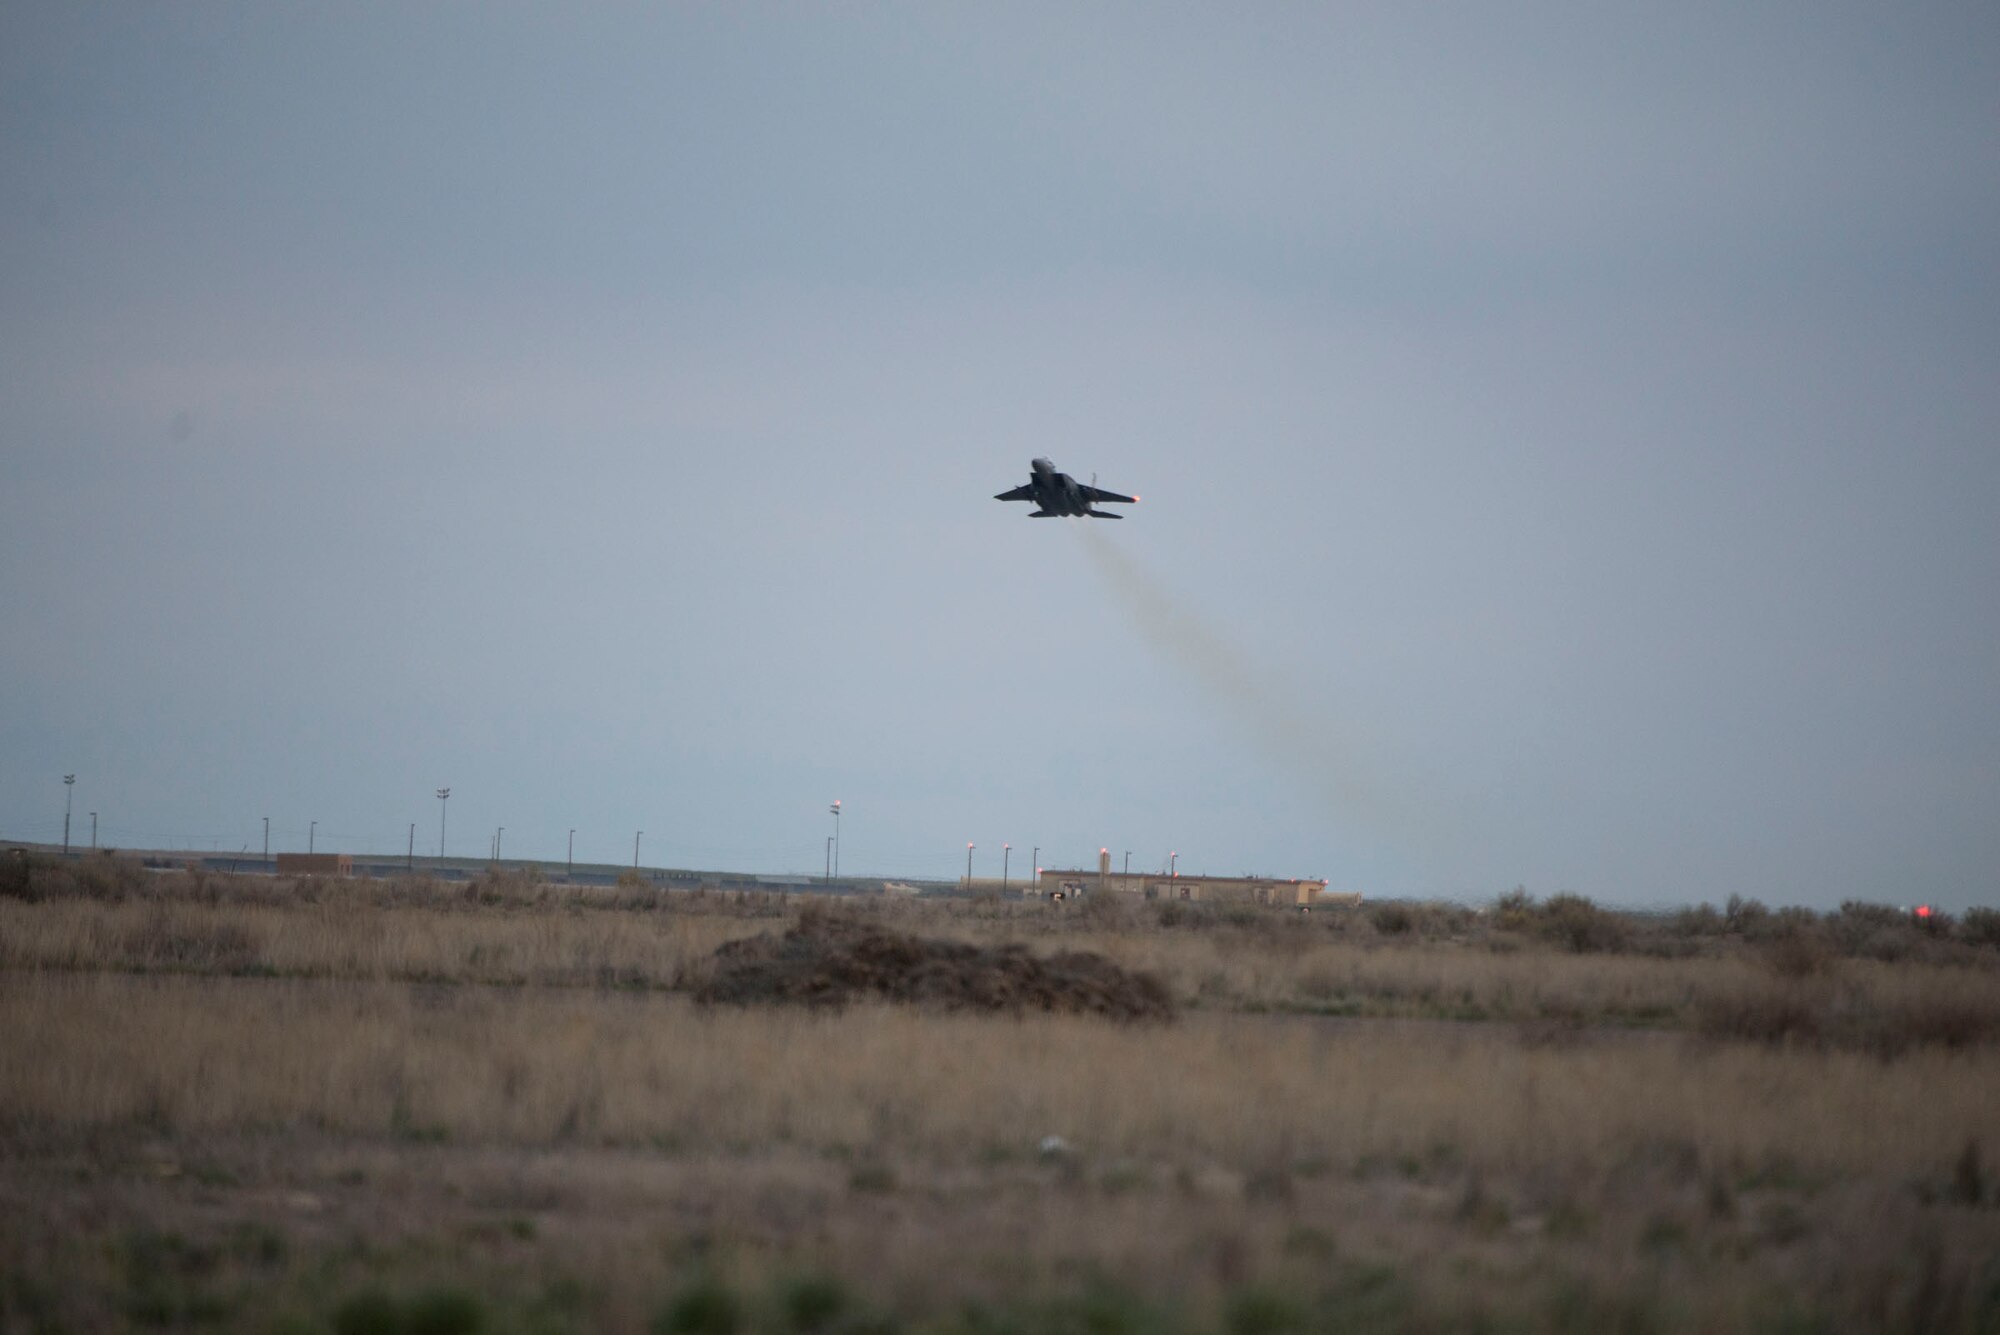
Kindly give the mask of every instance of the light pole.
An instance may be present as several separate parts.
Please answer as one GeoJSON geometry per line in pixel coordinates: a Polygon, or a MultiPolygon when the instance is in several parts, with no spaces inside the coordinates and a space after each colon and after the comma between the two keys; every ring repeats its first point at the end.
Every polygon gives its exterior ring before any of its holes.
{"type": "Polygon", "coordinates": [[[63,848],[63,853],[66,858],[69,851],[71,815],[71,807],[73,799],[73,788],[75,781],[75,774],[64,775],[63,781],[66,789],[66,797],[63,848]]]}
{"type": "Polygon", "coordinates": [[[967,849],[966,887],[969,893],[972,887],[972,854],[975,846],[973,842],[968,841],[967,849]]]}
{"type": "Polygon", "coordinates": [[[448,800],[451,791],[449,787],[441,787],[436,790],[436,795],[441,802],[440,815],[440,845],[439,860],[441,865],[445,856],[445,832],[446,814],[448,807],[448,800]]]}
{"type": "Polygon", "coordinates": [[[263,816],[263,856],[265,861],[269,862],[269,816],[263,816]]]}
{"type": "Polygon", "coordinates": [[[840,829],[840,819],[842,804],[840,800],[836,800],[831,804],[830,811],[834,818],[833,851],[831,876],[837,876],[839,867],[840,829]]]}
{"type": "Polygon", "coordinates": [[[633,865],[635,872],[639,866],[639,858],[640,838],[643,834],[643,830],[635,832],[634,855],[633,865]]]}
{"type": "Polygon", "coordinates": [[[1170,879],[1177,879],[1177,852],[1170,852],[1170,879]]]}
{"type": "Polygon", "coordinates": [[[97,847],[97,813],[93,811],[89,813],[91,820],[91,849],[94,853],[97,847]]]}
{"type": "Polygon", "coordinates": [[[1003,883],[1002,888],[1004,896],[1008,885],[1008,866],[1011,847],[1011,843],[1003,843],[1003,883]]]}
{"type": "Polygon", "coordinates": [[[504,832],[504,826],[496,827],[496,833],[494,843],[494,862],[499,863],[502,836],[504,832]]]}
{"type": "Polygon", "coordinates": [[[1034,876],[1037,889],[1039,889],[1039,878],[1041,869],[1039,862],[1039,846],[1032,846],[1032,851],[1031,860],[1034,865],[1034,876]]]}
{"type": "Polygon", "coordinates": [[[309,824],[309,856],[313,853],[315,845],[316,833],[316,819],[309,824]]]}
{"type": "Polygon", "coordinates": [[[828,835],[825,839],[825,875],[823,879],[830,883],[832,876],[832,851],[834,843],[834,836],[828,835]]]}
{"type": "Polygon", "coordinates": [[[568,855],[566,873],[566,878],[573,877],[574,841],[575,828],[570,828],[568,839],[568,855]]]}
{"type": "Polygon", "coordinates": [[[1129,862],[1131,854],[1130,850],[1124,851],[1124,858],[1122,875],[1129,878],[1129,862]]]}
{"type": "Polygon", "coordinates": [[[415,823],[411,822],[409,826],[408,845],[406,852],[406,872],[413,872],[414,835],[415,823]]]}

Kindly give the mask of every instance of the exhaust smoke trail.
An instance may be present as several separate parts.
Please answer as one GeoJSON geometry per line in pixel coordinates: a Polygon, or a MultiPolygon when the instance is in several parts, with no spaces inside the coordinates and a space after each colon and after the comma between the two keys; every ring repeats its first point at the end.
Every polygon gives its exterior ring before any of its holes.
{"type": "Polygon", "coordinates": [[[1085,552],[1147,643],[1190,675],[1231,715],[1260,753],[1290,769],[1311,786],[1344,828],[1394,834],[1401,840],[1413,839],[1421,822],[1393,798],[1351,741],[1341,739],[1332,727],[1261,676],[1248,658],[1180,601],[1155,577],[1093,524],[1077,522],[1085,552]]]}

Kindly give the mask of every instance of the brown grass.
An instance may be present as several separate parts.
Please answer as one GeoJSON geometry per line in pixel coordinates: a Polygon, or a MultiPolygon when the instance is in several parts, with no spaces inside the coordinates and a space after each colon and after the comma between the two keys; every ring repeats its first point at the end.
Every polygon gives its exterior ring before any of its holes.
{"type": "Polygon", "coordinates": [[[174,971],[380,981],[388,980],[565,986],[669,987],[682,968],[704,957],[723,941],[756,931],[759,919],[735,916],[591,911],[569,905],[484,910],[378,906],[357,897],[331,896],[288,904],[206,904],[170,900],[78,901],[25,904],[0,900],[0,967],[15,969],[174,971]]]}
{"type": "MultiPolygon", "coordinates": [[[[1843,957],[1817,937],[1791,934],[1693,956],[1591,953],[1505,934],[1461,942],[1329,928],[1301,916],[1259,911],[1193,928],[1164,928],[1145,906],[1106,904],[1072,915],[1038,906],[879,903],[845,903],[840,914],[986,946],[1025,939],[1047,952],[1082,949],[1163,980],[1178,1006],[1195,1009],[1697,1028],[1714,1037],[1825,1042],[1880,1051],[1933,1042],[1960,1045],[2000,1041],[2000,957],[1977,952],[1936,965],[1843,957]]],[[[443,895],[425,883],[313,882],[292,899],[246,877],[197,888],[190,879],[159,878],[145,896],[0,899],[0,968],[164,972],[363,980],[671,989],[702,973],[717,946],[795,919],[801,905],[775,897],[579,891],[524,882],[465,886],[443,895]]]]}
{"type": "MultiPolygon", "coordinates": [[[[1926,1245],[1973,1315],[1982,1249],[2000,1245],[2000,1213],[1965,1204],[1967,1147],[1988,1131],[2000,1056],[1929,1051],[1899,1058],[1615,1035],[1524,1048],[1505,1027],[1216,1015],[1144,1030],[1076,1017],[983,1018],[868,1006],[837,1013],[700,1008],[661,994],[44,973],[0,981],[0,1201],[18,1218],[73,1218],[85,1249],[0,1227],[0,1269],[39,1255],[90,1301],[135,1302],[122,1270],[89,1279],[88,1260],[134,1244],[228,1251],[245,1228],[273,1230],[303,1257],[277,1288],[309,1296],[332,1273],[349,1293],[386,1274],[400,1284],[467,1283],[488,1302],[534,1306],[539,1285],[582,1279],[590,1328],[638,1330],[687,1276],[707,1272],[766,1302],[801,1268],[835,1273],[870,1301],[930,1322],[964,1304],[1073,1291],[1078,1258],[1124,1293],[1129,1317],[1162,1300],[1222,1329],[1231,1306],[1261,1292],[1343,1304],[1386,1283],[1387,1328],[1471,1320],[1479,1313],[1552,1314],[1583,1292],[1605,1321],[1633,1303],[1651,1325],[1754,1329],[1801,1291],[1823,1312],[1909,1311],[1926,1245]]],[[[177,1281],[214,1295],[213,1260],[177,1281]]],[[[245,1329],[274,1313],[239,1296],[245,1329]]]]}
{"type": "Polygon", "coordinates": [[[1749,911],[1695,917],[1672,952],[1640,924],[1615,952],[1590,946],[1596,910],[1517,904],[1519,930],[1421,910],[1386,936],[1361,915],[1160,912],[1137,905],[846,905],[864,921],[985,946],[1025,940],[1039,956],[1080,948],[1161,976],[1190,1013],[1174,1026],[1131,1027],[1078,1016],[985,1017],[864,1003],[840,1012],[695,1007],[680,991],[722,944],[790,922],[799,906],[763,897],[574,891],[539,884],[309,883],[117,874],[86,890],[52,879],[0,897],[0,1328],[296,1328],[407,1329],[470,1310],[493,1330],[699,1330],[682,1318],[726,1300],[748,1330],[801,1331],[800,1285],[833,1284],[849,1329],[1068,1331],[1990,1329],[2000,1320],[2000,1194],[1991,1121],[2000,1074],[1995,967],[1963,941],[1941,954],[1881,947],[1901,923],[1850,912],[1851,951],[1829,926],[1749,911]]]}
{"type": "Polygon", "coordinates": [[[1693,1143],[1719,1165],[1781,1157],[1819,1172],[1915,1168],[1988,1127],[2000,1056],[1921,1052],[1894,1064],[1843,1052],[1692,1047],[1665,1037],[1521,1048],[1509,1031],[1406,1022],[1378,1024],[1222,1016],[1140,1031],[1066,1016],[997,1021],[877,1007],[834,1016],[777,1011],[701,1011],[674,997],[42,974],[0,982],[7,1037],[0,1054],[0,1117],[15,1126],[98,1127],[137,1124],[183,1133],[298,1126],[375,1136],[419,1128],[456,1139],[517,1143],[672,1144],[710,1149],[775,1143],[856,1152],[890,1135],[901,1152],[957,1161],[1057,1134],[1100,1153],[1246,1165],[1289,1151],[1345,1163],[1448,1146],[1466,1161],[1495,1168],[1615,1162],[1657,1143],[1693,1143]]]}

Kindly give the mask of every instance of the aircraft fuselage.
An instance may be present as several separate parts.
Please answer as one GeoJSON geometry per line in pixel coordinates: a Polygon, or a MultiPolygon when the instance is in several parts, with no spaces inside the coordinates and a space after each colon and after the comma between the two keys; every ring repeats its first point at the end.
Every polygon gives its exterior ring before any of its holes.
{"type": "Polygon", "coordinates": [[[1039,509],[1055,515],[1082,515],[1089,507],[1075,481],[1069,474],[1058,472],[1047,458],[1037,458],[1032,461],[1031,485],[1034,489],[1039,509]]]}
{"type": "Polygon", "coordinates": [[[1048,458],[1038,457],[1031,461],[1031,477],[1028,483],[998,496],[1000,500],[1032,500],[1036,506],[1030,517],[1081,516],[1104,518],[1121,518],[1117,513],[1094,509],[1092,505],[1102,502],[1135,503],[1137,499],[1080,484],[1071,476],[1058,471],[1048,458]]]}

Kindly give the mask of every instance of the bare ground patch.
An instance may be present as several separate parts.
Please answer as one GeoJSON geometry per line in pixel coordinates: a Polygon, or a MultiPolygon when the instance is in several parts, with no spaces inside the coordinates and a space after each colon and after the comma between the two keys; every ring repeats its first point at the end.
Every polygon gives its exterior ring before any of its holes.
{"type": "Polygon", "coordinates": [[[706,1003],[841,1006],[860,1000],[885,1000],[949,1010],[1091,1014],[1131,1021],[1171,1021],[1177,1008],[1165,984],[1152,973],[1125,969],[1095,952],[1070,950],[1039,958],[1017,943],[989,946],[902,933],[873,922],[807,911],[781,935],[766,933],[725,943],[715,951],[708,975],[694,989],[696,1000],[706,1003]]]}

